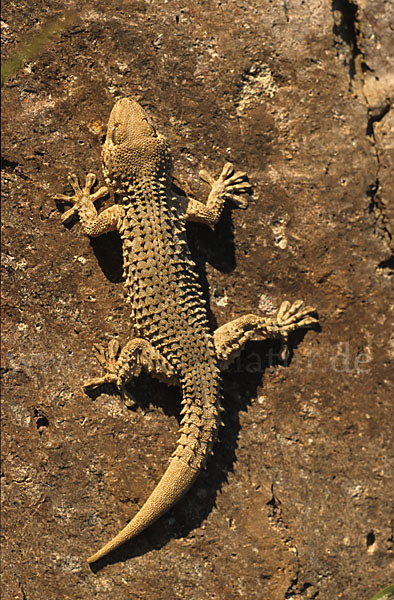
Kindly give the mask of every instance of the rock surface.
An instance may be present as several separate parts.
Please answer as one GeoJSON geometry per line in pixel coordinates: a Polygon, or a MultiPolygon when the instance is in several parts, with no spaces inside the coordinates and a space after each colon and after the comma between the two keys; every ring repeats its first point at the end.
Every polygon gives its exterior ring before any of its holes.
{"type": "Polygon", "coordinates": [[[29,44],[20,68],[14,70],[3,91],[3,341],[2,493],[3,497],[3,596],[17,600],[136,599],[231,600],[367,599],[390,582],[393,565],[393,367],[392,302],[393,236],[393,3],[382,0],[284,1],[130,2],[81,2],[61,20],[64,3],[9,0],[3,7],[3,60],[31,39],[45,42],[39,53],[29,44]],[[85,562],[88,555],[119,530],[136,511],[160,477],[177,440],[179,393],[142,375],[133,387],[137,407],[128,407],[108,391],[93,400],[82,393],[81,383],[100,372],[91,355],[92,342],[129,338],[131,327],[123,295],[119,238],[112,234],[90,242],[77,225],[65,229],[52,196],[69,190],[65,182],[69,171],[99,173],[100,144],[113,101],[128,94],[140,100],[172,145],[177,177],[201,200],[207,191],[197,174],[200,165],[217,174],[227,159],[247,170],[255,190],[247,211],[227,210],[215,233],[196,225],[188,233],[209,296],[213,327],[247,312],[278,307],[282,299],[302,298],[319,309],[322,331],[310,331],[293,338],[293,356],[288,366],[279,365],[276,345],[252,343],[224,378],[225,425],[206,470],[183,501],[151,528],[93,571],[85,562]],[[48,22],[62,30],[52,37],[48,34],[48,22]]]}

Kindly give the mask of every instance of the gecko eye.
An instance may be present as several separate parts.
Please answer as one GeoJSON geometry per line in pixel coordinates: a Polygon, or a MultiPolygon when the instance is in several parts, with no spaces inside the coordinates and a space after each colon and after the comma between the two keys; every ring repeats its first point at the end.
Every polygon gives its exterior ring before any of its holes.
{"type": "Polygon", "coordinates": [[[157,136],[157,132],[155,127],[151,120],[147,115],[144,119],[145,121],[151,129],[153,132],[153,134],[156,138],[157,136]]]}
{"type": "Polygon", "coordinates": [[[118,126],[115,126],[112,131],[111,134],[111,140],[115,146],[118,142],[118,135],[117,137],[118,126]]]}

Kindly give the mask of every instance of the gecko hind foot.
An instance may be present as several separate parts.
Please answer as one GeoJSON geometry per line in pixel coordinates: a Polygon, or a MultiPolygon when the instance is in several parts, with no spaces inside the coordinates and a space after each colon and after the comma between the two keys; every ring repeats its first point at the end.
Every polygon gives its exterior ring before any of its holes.
{"type": "Polygon", "coordinates": [[[290,353],[288,345],[288,334],[296,330],[303,328],[310,328],[318,324],[318,319],[314,315],[317,311],[313,307],[305,306],[303,300],[297,300],[292,304],[288,301],[284,301],[280,307],[277,316],[277,323],[280,328],[281,332],[282,347],[280,353],[280,357],[283,362],[285,362],[289,359],[290,353]]]}
{"type": "Polygon", "coordinates": [[[89,393],[106,384],[114,384],[118,389],[118,364],[117,360],[120,352],[120,346],[118,341],[114,339],[110,341],[107,349],[98,344],[94,344],[93,348],[94,356],[105,372],[105,373],[102,377],[94,378],[84,384],[83,388],[86,393],[89,393]]]}
{"type": "Polygon", "coordinates": [[[277,316],[277,324],[286,331],[287,330],[291,331],[300,328],[311,327],[318,324],[318,319],[314,316],[317,311],[313,307],[305,306],[303,300],[297,300],[292,304],[288,301],[284,301],[280,307],[277,316]]]}

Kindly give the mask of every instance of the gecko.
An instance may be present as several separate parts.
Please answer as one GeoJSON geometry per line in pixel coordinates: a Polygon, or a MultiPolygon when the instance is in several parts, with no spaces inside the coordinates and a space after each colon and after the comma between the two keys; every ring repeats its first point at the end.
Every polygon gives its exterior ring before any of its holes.
{"type": "Polygon", "coordinates": [[[252,191],[246,172],[236,171],[231,163],[226,163],[217,179],[204,170],[199,176],[210,185],[210,191],[206,203],[180,195],[173,184],[171,151],[164,136],[157,131],[147,113],[136,100],[126,96],[116,102],[111,112],[102,153],[102,169],[107,186],[92,192],[97,177],[89,172],[84,186],[80,187],[77,175],[70,175],[69,180],[74,191],[73,197],[57,193],[55,199],[73,205],[62,216],[64,223],[77,214],[83,230],[88,236],[96,237],[111,231],[119,231],[122,244],[124,282],[131,320],[135,333],[122,348],[115,339],[110,341],[107,348],[95,344],[95,355],[103,369],[103,375],[87,382],[84,387],[87,394],[104,384],[113,384],[121,395],[125,395],[125,386],[144,369],[153,376],[180,386],[182,394],[181,420],[178,440],[168,466],[157,485],[138,512],[116,536],[87,559],[89,563],[95,562],[140,533],[170,509],[192,486],[212,450],[221,420],[221,373],[239,354],[248,340],[280,339],[285,355],[289,333],[299,328],[309,328],[317,324],[316,311],[301,300],[282,302],[275,317],[247,314],[221,326],[212,332],[209,326],[206,303],[196,268],[187,243],[186,222],[191,221],[202,223],[214,228],[228,199],[243,209],[248,205],[244,195],[252,191]],[[118,202],[98,213],[94,202],[108,194],[108,186],[112,186],[118,202]]]}

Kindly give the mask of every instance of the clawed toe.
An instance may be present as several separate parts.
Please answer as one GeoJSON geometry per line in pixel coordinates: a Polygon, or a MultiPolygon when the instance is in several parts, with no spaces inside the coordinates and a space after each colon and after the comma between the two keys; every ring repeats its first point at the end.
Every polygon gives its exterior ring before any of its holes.
{"type": "Polygon", "coordinates": [[[85,185],[83,190],[89,193],[94,184],[96,180],[96,175],[92,173],[88,173],[86,177],[85,185]]]}
{"type": "Polygon", "coordinates": [[[119,355],[120,351],[120,345],[117,339],[111,339],[108,346],[108,352],[107,350],[108,360],[111,361],[116,361],[119,355]]]}
{"type": "Polygon", "coordinates": [[[85,393],[90,394],[95,391],[102,386],[106,384],[110,384],[117,385],[117,378],[115,374],[107,373],[101,377],[94,378],[88,381],[83,385],[83,389],[85,393]]]}
{"type": "Polygon", "coordinates": [[[223,181],[230,178],[234,173],[234,167],[232,163],[228,162],[223,166],[222,172],[219,179],[223,180],[223,181]]]}
{"type": "MultiPolygon", "coordinates": [[[[245,209],[248,207],[249,203],[247,199],[245,198],[239,197],[234,195],[234,193],[229,193],[229,197],[234,203],[238,208],[245,209]]],[[[246,193],[247,190],[240,192],[239,190],[238,193],[246,193]]]]}
{"type": "Polygon", "coordinates": [[[55,194],[53,197],[54,200],[59,201],[66,203],[72,203],[73,199],[73,196],[69,196],[62,194],[55,194]]]}
{"type": "Polygon", "coordinates": [[[201,179],[207,183],[212,187],[214,184],[216,180],[215,179],[207,170],[203,169],[199,171],[199,175],[201,179]]]}
{"type": "Polygon", "coordinates": [[[136,404],[136,401],[133,395],[128,392],[125,387],[119,388],[119,392],[120,396],[126,407],[131,408],[136,404]]]}
{"type": "Polygon", "coordinates": [[[107,360],[106,353],[105,349],[102,346],[98,344],[94,344],[93,348],[93,352],[94,356],[101,366],[105,369],[107,364],[107,360]]]}
{"type": "Polygon", "coordinates": [[[79,180],[76,174],[72,173],[68,176],[68,181],[72,187],[75,193],[75,196],[79,196],[82,192],[82,190],[79,184],[79,180]]]}

